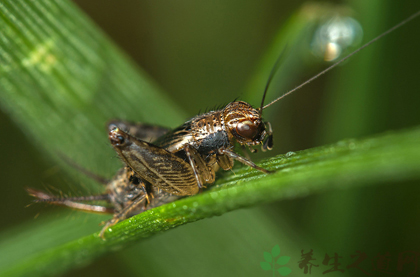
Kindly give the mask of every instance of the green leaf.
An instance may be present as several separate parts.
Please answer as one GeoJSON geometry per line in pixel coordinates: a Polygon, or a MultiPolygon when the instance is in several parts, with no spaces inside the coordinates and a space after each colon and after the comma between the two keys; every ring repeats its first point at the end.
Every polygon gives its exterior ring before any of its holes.
{"type": "Polygon", "coordinates": [[[279,265],[284,265],[288,263],[291,257],[287,256],[282,256],[278,258],[276,262],[279,265]]]}
{"type": "Polygon", "coordinates": [[[278,269],[279,274],[282,276],[286,276],[290,274],[291,273],[291,269],[287,267],[282,267],[278,269]]]}
{"type": "Polygon", "coordinates": [[[271,254],[268,252],[264,252],[264,258],[267,262],[271,263],[273,258],[271,254]]]}
{"type": "Polygon", "coordinates": [[[260,262],[260,265],[262,269],[267,271],[270,270],[271,270],[271,264],[267,262],[260,262]]]}
{"type": "Polygon", "coordinates": [[[272,249],[271,253],[274,259],[276,257],[280,254],[280,247],[277,245],[275,245],[272,249]]]}
{"type": "MultiPolygon", "coordinates": [[[[184,114],[168,99],[157,88],[144,72],[134,67],[106,37],[69,1],[24,1],[2,0],[0,4],[0,22],[2,29],[0,36],[0,107],[19,125],[22,130],[40,149],[54,157],[61,153],[69,157],[82,166],[104,175],[109,175],[109,167],[104,162],[110,156],[112,149],[102,147],[107,144],[106,123],[113,118],[143,121],[147,118],[148,123],[152,123],[169,126],[184,119],[184,114]],[[79,153],[94,153],[94,155],[84,155],[82,160],[79,153]]],[[[112,173],[120,166],[118,162],[114,162],[112,173]]]]}

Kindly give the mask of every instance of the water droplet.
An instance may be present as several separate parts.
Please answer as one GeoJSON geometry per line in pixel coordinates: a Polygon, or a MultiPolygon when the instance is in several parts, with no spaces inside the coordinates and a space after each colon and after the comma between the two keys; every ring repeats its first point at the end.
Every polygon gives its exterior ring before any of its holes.
{"type": "Polygon", "coordinates": [[[294,155],[296,155],[296,153],[291,151],[285,154],[286,157],[290,157],[294,155]]]}
{"type": "Polygon", "coordinates": [[[329,62],[336,60],[350,49],[360,44],[363,36],[363,30],[360,24],[354,19],[350,17],[336,15],[336,16],[327,19],[319,25],[316,30],[311,44],[311,50],[314,55],[329,62]]]}

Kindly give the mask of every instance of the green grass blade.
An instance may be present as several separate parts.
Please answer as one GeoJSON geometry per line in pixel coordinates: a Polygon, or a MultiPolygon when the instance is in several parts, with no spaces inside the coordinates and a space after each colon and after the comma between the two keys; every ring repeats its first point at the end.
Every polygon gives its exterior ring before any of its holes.
{"type": "Polygon", "coordinates": [[[170,126],[184,119],[183,113],[166,97],[157,89],[145,73],[134,67],[104,35],[69,1],[4,1],[0,2],[0,23],[2,30],[0,37],[0,107],[14,120],[33,142],[45,152],[54,155],[62,153],[72,158],[86,168],[93,168],[103,174],[109,173],[102,161],[109,157],[111,149],[104,150],[107,140],[105,125],[112,118],[128,119],[142,121],[170,126]],[[91,153],[95,155],[85,155],[81,161],[78,157],[78,153],[91,153]]]}
{"type": "MultiPolygon", "coordinates": [[[[251,169],[243,168],[234,171],[235,174],[227,174],[218,179],[215,186],[202,194],[190,197],[159,207],[126,220],[115,226],[105,234],[106,241],[101,240],[96,233],[28,257],[9,262],[7,267],[1,269],[3,275],[17,276],[30,273],[34,276],[59,273],[87,263],[97,257],[114,249],[119,249],[131,243],[181,225],[228,212],[240,208],[281,199],[289,199],[328,189],[339,189],[410,180],[420,180],[420,128],[395,133],[391,133],[364,140],[346,140],[333,145],[277,156],[260,164],[266,168],[279,170],[274,174],[266,175],[251,169]]],[[[10,250],[3,245],[0,256],[4,255],[10,250]]],[[[31,237],[27,236],[22,243],[31,244],[31,237]]]]}

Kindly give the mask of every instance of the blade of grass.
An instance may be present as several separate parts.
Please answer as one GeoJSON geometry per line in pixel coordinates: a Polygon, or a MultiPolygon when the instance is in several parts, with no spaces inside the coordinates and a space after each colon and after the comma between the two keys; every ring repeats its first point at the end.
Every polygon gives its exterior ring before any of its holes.
{"type": "MultiPolygon", "coordinates": [[[[0,106],[20,127],[35,144],[46,153],[56,157],[58,152],[64,154],[86,168],[94,168],[98,173],[110,175],[105,162],[110,155],[111,148],[104,151],[104,147],[107,143],[105,124],[111,119],[116,118],[143,121],[147,118],[148,123],[162,124],[170,126],[184,119],[183,112],[176,108],[172,102],[160,92],[146,74],[133,66],[107,38],[69,1],[14,1],[1,0],[0,5],[0,23],[2,30],[0,37],[0,106]],[[78,159],[79,153],[90,153],[94,155],[84,155],[83,159],[78,159]]],[[[119,163],[114,162],[114,170],[119,163]]]]}
{"type": "MultiPolygon", "coordinates": [[[[106,241],[101,240],[96,233],[34,255],[27,258],[9,262],[9,267],[1,269],[4,276],[18,276],[30,273],[33,276],[41,276],[63,272],[72,268],[83,265],[107,252],[124,247],[133,242],[190,222],[218,215],[240,208],[276,200],[294,198],[329,189],[339,189],[408,180],[420,180],[420,128],[387,134],[364,140],[346,140],[333,145],[278,156],[261,163],[262,167],[279,170],[274,174],[268,175],[246,168],[241,168],[218,179],[216,186],[201,194],[159,207],[126,220],[111,228],[106,234],[106,241]]],[[[0,247],[0,256],[4,256],[9,252],[7,247],[0,247]]],[[[27,236],[28,244],[31,236],[27,236]]]]}

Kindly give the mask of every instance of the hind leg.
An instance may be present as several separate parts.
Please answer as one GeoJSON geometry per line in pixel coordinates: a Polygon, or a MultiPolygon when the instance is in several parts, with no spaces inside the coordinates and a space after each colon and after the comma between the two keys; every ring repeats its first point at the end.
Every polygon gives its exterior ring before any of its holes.
{"type": "Polygon", "coordinates": [[[105,239],[104,235],[106,230],[110,227],[114,226],[116,224],[120,221],[126,219],[128,215],[140,205],[142,204],[146,205],[146,203],[142,203],[142,202],[147,200],[148,199],[147,194],[143,193],[140,193],[131,203],[119,212],[113,215],[115,216],[111,219],[112,220],[107,221],[102,229],[99,234],[99,238],[100,236],[104,241],[105,239]]]}
{"type": "Polygon", "coordinates": [[[31,188],[26,188],[27,192],[33,197],[38,198],[33,202],[41,203],[41,202],[53,204],[55,205],[68,207],[77,210],[81,210],[81,211],[98,213],[113,214],[115,213],[115,209],[104,206],[80,203],[75,201],[98,201],[102,200],[109,201],[109,197],[107,194],[99,195],[86,196],[76,197],[58,198],[45,192],[31,188]]]}

